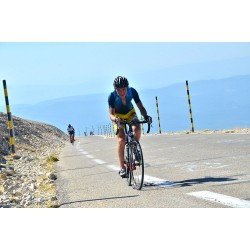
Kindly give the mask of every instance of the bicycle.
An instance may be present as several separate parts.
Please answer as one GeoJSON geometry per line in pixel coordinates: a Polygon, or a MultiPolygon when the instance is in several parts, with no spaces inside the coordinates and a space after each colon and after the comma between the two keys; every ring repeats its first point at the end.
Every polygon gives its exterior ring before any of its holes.
{"type": "Polygon", "coordinates": [[[72,133],[70,133],[69,137],[70,135],[70,144],[71,142],[73,146],[75,139],[74,138],[74,134],[72,133]]]}
{"type": "Polygon", "coordinates": [[[124,165],[126,169],[126,175],[122,178],[126,178],[129,186],[133,185],[133,188],[140,190],[142,189],[144,178],[144,164],[143,155],[140,143],[135,139],[133,134],[132,127],[134,125],[139,124],[148,123],[148,128],[147,133],[151,132],[150,131],[150,123],[147,122],[149,121],[143,120],[138,121],[134,120],[128,123],[125,119],[124,122],[119,122],[118,125],[118,129],[116,134],[118,134],[120,126],[125,124],[125,133],[126,137],[125,142],[125,160],[124,165]],[[128,125],[128,130],[127,128],[128,125]]]}

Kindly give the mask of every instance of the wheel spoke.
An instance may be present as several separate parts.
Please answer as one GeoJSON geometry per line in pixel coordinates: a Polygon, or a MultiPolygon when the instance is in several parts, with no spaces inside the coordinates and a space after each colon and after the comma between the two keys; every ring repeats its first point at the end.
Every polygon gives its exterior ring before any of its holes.
{"type": "Polygon", "coordinates": [[[134,142],[136,143],[136,147],[133,147],[133,164],[134,168],[132,168],[132,174],[133,184],[134,188],[139,190],[142,188],[144,177],[144,164],[142,152],[141,147],[139,143],[140,142],[134,142]]]}

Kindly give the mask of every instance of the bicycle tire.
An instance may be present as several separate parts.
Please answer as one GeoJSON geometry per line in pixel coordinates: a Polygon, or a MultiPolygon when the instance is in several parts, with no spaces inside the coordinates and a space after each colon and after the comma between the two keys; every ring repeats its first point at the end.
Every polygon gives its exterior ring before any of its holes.
{"type": "Polygon", "coordinates": [[[131,186],[132,184],[132,177],[130,169],[131,163],[131,158],[130,160],[131,155],[131,151],[129,145],[126,144],[125,149],[125,153],[126,169],[126,177],[128,186],[131,186]]]}
{"type": "Polygon", "coordinates": [[[136,150],[133,150],[132,157],[132,162],[134,163],[131,165],[135,167],[132,167],[131,176],[133,188],[138,189],[136,190],[141,190],[144,180],[144,164],[143,155],[140,143],[139,142],[135,140],[133,143],[135,144],[131,146],[136,146],[136,150]]]}

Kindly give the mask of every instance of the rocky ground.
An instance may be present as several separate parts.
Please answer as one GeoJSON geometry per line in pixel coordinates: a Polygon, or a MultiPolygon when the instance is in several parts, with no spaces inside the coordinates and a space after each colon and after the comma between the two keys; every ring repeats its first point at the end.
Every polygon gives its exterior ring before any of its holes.
{"type": "Polygon", "coordinates": [[[13,116],[13,122],[15,134],[15,154],[12,154],[9,146],[9,136],[7,115],[3,113],[0,113],[0,170],[0,207],[4,208],[47,207],[57,207],[56,187],[54,182],[57,177],[54,172],[54,168],[61,148],[68,139],[67,135],[56,127],[43,123],[26,120],[13,116]]]}

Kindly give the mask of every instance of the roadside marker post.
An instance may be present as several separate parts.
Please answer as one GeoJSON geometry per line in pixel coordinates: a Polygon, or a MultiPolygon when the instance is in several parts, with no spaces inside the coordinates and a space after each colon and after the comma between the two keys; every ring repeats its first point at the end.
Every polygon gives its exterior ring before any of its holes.
{"type": "Polygon", "coordinates": [[[10,137],[10,142],[12,154],[16,153],[15,152],[15,145],[14,132],[14,128],[12,119],[12,115],[11,115],[9,102],[8,95],[6,80],[3,80],[4,95],[5,95],[6,108],[8,120],[8,126],[10,137]]]}
{"type": "Polygon", "coordinates": [[[161,134],[161,130],[160,121],[160,116],[159,112],[158,101],[157,96],[155,97],[156,99],[156,106],[158,118],[158,129],[160,134],[161,134]]]}
{"type": "Polygon", "coordinates": [[[194,132],[194,127],[192,113],[191,104],[189,90],[188,82],[186,79],[186,85],[188,100],[189,109],[190,113],[190,118],[191,122],[192,132],[194,132]]]}

